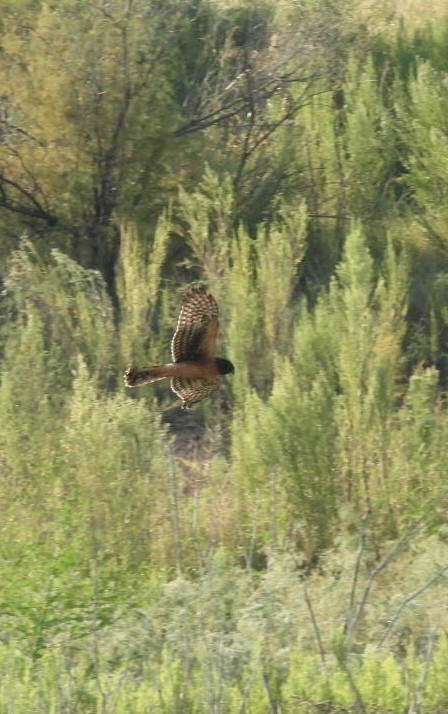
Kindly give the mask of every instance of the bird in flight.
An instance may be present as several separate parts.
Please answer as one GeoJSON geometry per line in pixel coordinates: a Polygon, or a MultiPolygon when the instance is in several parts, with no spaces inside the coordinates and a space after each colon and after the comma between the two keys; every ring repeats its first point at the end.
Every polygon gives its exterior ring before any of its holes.
{"type": "Polygon", "coordinates": [[[218,318],[218,306],[213,296],[202,287],[190,289],[187,293],[181,307],[176,329],[171,342],[172,363],[157,366],[139,367],[131,367],[126,370],[124,378],[126,387],[136,387],[171,377],[171,390],[182,400],[182,409],[187,409],[211,394],[219,388],[218,376],[235,373],[234,365],[228,359],[216,357],[216,343],[219,325],[218,318]]]}

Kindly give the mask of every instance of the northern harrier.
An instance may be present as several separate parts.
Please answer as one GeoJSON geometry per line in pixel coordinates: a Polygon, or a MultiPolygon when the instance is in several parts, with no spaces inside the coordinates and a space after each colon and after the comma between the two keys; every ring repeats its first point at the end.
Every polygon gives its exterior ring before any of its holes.
{"type": "Polygon", "coordinates": [[[171,389],[182,401],[182,408],[186,409],[208,396],[219,388],[219,376],[235,372],[234,365],[227,359],[216,357],[216,342],[219,324],[218,319],[218,307],[214,297],[202,288],[193,288],[187,293],[181,308],[176,329],[171,344],[172,363],[158,366],[142,367],[132,367],[126,370],[124,377],[126,387],[136,387],[166,378],[171,378],[171,389]]]}

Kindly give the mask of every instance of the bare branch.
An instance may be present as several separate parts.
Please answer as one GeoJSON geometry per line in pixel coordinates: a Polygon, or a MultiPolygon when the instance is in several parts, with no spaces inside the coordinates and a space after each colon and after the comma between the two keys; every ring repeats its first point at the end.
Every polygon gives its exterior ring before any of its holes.
{"type": "Polygon", "coordinates": [[[3,208],[11,212],[46,221],[51,225],[55,225],[59,222],[55,215],[47,211],[37,199],[34,194],[15,181],[9,179],[4,176],[0,176],[0,208],[3,208]],[[8,189],[11,189],[18,194],[19,198],[17,199],[10,195],[8,189]]]}
{"type": "MultiPolygon", "coordinates": [[[[360,563],[365,546],[365,515],[361,524],[360,545],[356,562],[352,590],[350,596],[349,606],[346,624],[345,648],[350,652],[354,634],[365,608],[372,587],[377,576],[386,569],[391,562],[397,557],[408,544],[411,539],[427,524],[427,517],[425,513],[421,518],[419,518],[403,537],[398,541],[378,565],[373,569],[369,575],[361,598],[355,612],[353,614],[357,586],[360,563]]],[[[448,566],[438,575],[440,577],[448,568],[448,566]]]]}
{"type": "Polygon", "coordinates": [[[192,119],[189,123],[178,129],[172,134],[176,137],[179,137],[187,135],[194,132],[204,130],[210,126],[220,124],[237,115],[242,111],[246,103],[246,102],[244,97],[237,97],[231,101],[204,115],[198,118],[192,119]]]}
{"type": "Polygon", "coordinates": [[[369,596],[371,589],[376,578],[399,554],[409,542],[412,532],[407,534],[399,540],[387,555],[369,575],[363,594],[356,611],[349,625],[346,636],[346,646],[348,650],[351,647],[354,634],[363,612],[369,596]]]}
{"type": "Polygon", "coordinates": [[[167,454],[168,468],[171,490],[171,498],[173,529],[175,543],[176,559],[176,564],[177,574],[181,576],[183,569],[182,536],[181,531],[179,510],[177,477],[173,452],[171,445],[166,446],[167,454]]]}
{"type": "Polygon", "coordinates": [[[306,581],[303,584],[303,589],[305,601],[309,611],[311,620],[315,635],[318,647],[320,657],[323,665],[326,666],[325,652],[322,641],[317,621],[315,615],[311,600],[309,594],[306,581]]]}
{"type": "Polygon", "coordinates": [[[366,536],[366,523],[368,515],[366,512],[362,518],[360,528],[360,534],[359,543],[353,576],[348,609],[346,617],[346,621],[345,628],[346,630],[345,645],[347,649],[351,648],[352,641],[354,630],[356,623],[354,612],[356,594],[360,569],[361,561],[365,550],[366,536]]]}
{"type": "Polygon", "coordinates": [[[378,649],[383,645],[391,633],[397,621],[405,607],[422,594],[434,584],[442,578],[448,570],[448,564],[436,573],[422,586],[407,596],[401,603],[393,616],[389,621],[387,630],[381,638],[377,646],[378,649]]]}
{"type": "Polygon", "coordinates": [[[426,687],[430,667],[432,663],[433,659],[434,650],[440,625],[441,624],[437,624],[429,636],[424,661],[424,668],[420,680],[416,689],[413,701],[408,710],[408,714],[414,714],[422,711],[423,699],[426,687]]]}

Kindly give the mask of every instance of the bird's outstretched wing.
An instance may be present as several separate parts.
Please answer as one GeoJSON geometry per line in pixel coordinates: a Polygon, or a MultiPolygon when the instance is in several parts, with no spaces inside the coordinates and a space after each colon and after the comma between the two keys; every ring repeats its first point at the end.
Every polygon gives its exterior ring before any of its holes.
{"type": "Polygon", "coordinates": [[[194,379],[183,377],[174,377],[171,381],[171,389],[182,401],[182,408],[187,409],[211,394],[217,390],[219,386],[218,379],[194,379]]]}
{"type": "Polygon", "coordinates": [[[193,288],[187,293],[181,308],[176,329],[171,344],[172,360],[178,362],[193,360],[213,360],[216,356],[216,341],[219,327],[218,316],[218,307],[214,297],[202,288],[193,288]]]}

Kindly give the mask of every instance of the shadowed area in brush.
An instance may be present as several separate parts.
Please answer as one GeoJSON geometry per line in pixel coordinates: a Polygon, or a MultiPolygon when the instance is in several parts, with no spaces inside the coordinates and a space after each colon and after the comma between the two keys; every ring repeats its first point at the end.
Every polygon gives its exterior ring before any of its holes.
{"type": "MultiPolygon", "coordinates": [[[[182,458],[189,458],[193,457],[200,460],[209,458],[215,454],[220,453],[227,454],[230,446],[230,431],[221,419],[208,420],[199,409],[185,410],[173,408],[163,412],[162,423],[168,426],[170,436],[174,438],[174,449],[177,455],[182,458]]],[[[221,415],[229,409],[225,404],[220,404],[221,415]]]]}

